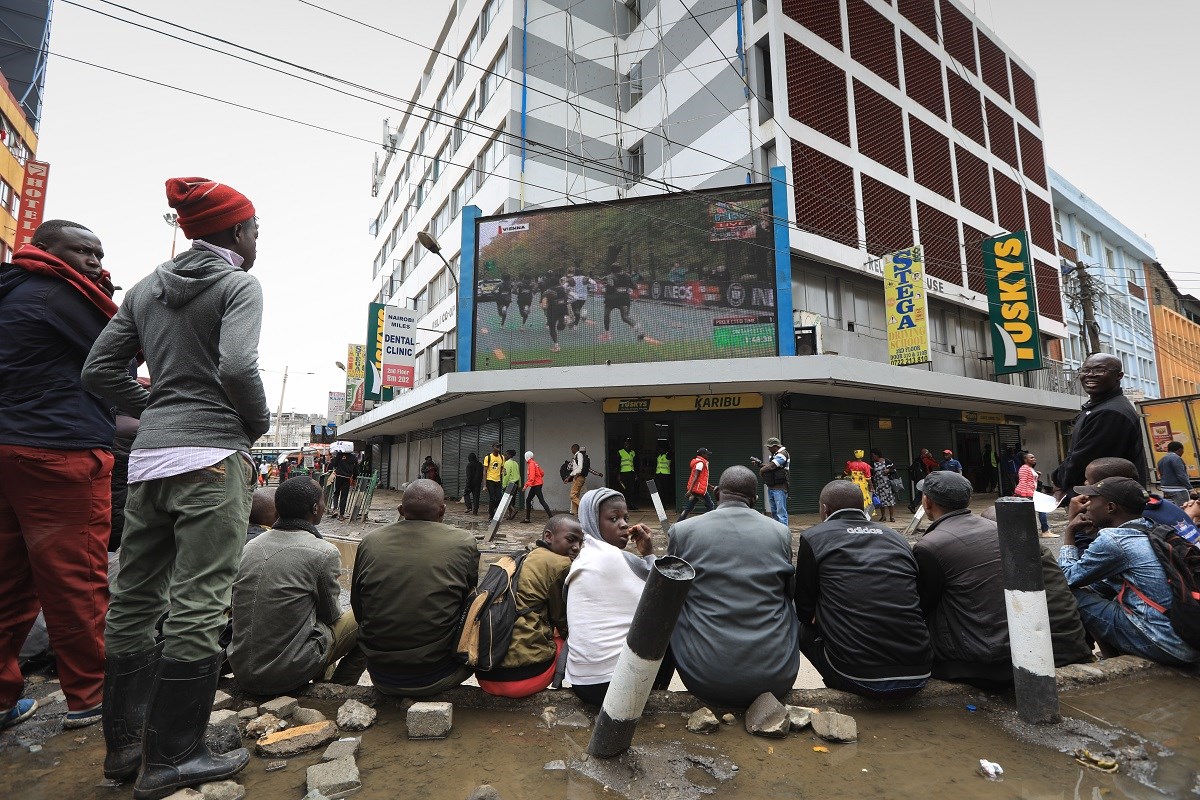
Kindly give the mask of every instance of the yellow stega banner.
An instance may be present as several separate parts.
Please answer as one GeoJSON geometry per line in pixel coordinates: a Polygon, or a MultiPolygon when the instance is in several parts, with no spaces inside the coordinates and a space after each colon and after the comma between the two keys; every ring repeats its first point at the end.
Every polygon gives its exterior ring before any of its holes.
{"type": "Polygon", "coordinates": [[[905,366],[927,363],[931,360],[927,302],[922,247],[914,246],[883,257],[883,268],[889,363],[895,366],[905,366]]]}

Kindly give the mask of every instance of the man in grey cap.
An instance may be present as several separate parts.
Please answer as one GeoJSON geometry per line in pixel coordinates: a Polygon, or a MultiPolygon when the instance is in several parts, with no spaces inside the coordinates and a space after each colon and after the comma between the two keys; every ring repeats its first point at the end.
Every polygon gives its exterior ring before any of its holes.
{"type": "Polygon", "coordinates": [[[759,472],[762,476],[767,490],[771,516],[779,522],[786,526],[788,522],[787,504],[789,483],[790,455],[786,448],[782,446],[779,438],[769,437],[765,445],[771,454],[770,458],[759,466],[759,472]]]}

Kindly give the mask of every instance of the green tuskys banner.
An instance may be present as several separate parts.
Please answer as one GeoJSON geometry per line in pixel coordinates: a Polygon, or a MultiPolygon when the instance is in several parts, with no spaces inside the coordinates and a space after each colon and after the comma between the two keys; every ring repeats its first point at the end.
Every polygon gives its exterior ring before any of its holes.
{"type": "Polygon", "coordinates": [[[1035,275],[1029,251],[1027,231],[1019,231],[983,240],[982,245],[985,281],[987,289],[994,369],[997,375],[1041,369],[1043,365],[1037,311],[1035,275]]]}
{"type": "Polygon", "coordinates": [[[379,401],[386,401],[393,399],[393,389],[382,387],[382,359],[385,304],[371,303],[369,309],[365,373],[365,399],[379,401]]]}

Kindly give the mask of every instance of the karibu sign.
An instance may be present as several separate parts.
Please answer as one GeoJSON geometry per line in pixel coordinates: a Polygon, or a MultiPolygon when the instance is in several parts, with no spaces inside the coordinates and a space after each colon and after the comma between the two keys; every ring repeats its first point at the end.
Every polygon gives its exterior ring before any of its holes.
{"type": "Polygon", "coordinates": [[[758,393],[729,393],[723,394],[689,395],[658,397],[611,398],[604,400],[603,409],[604,413],[640,413],[674,411],[718,411],[762,408],[763,402],[762,395],[758,393]]]}
{"type": "Polygon", "coordinates": [[[45,196],[49,170],[49,163],[29,160],[26,163],[20,198],[20,211],[14,249],[18,249],[22,246],[31,243],[34,232],[43,221],[45,196]]]}
{"type": "Polygon", "coordinates": [[[362,413],[365,406],[365,370],[366,346],[361,344],[348,344],[346,367],[346,395],[347,411],[353,413],[362,413]]]}
{"type": "Polygon", "coordinates": [[[926,289],[924,279],[923,252],[919,245],[884,256],[882,263],[884,283],[889,363],[894,366],[904,366],[928,363],[931,359],[926,289]]]}
{"type": "Polygon", "coordinates": [[[388,305],[384,309],[384,319],[382,333],[382,387],[413,388],[415,384],[416,327],[417,319],[416,312],[408,309],[388,305]]]}
{"type": "Polygon", "coordinates": [[[995,374],[1004,374],[1042,369],[1042,359],[1036,301],[1036,287],[1026,231],[1020,231],[987,239],[982,242],[985,279],[989,303],[989,318],[995,374]]]}

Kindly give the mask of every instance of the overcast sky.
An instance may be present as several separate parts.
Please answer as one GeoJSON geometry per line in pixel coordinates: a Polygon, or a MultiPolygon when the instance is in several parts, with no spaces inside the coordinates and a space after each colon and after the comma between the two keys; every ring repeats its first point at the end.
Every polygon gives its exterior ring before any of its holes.
{"type": "MultiPolygon", "coordinates": [[[[283,121],[54,57],[49,64],[39,157],[52,163],[47,214],[81,222],[101,235],[116,284],[130,286],[170,256],[172,229],[161,219],[167,208],[162,183],[171,176],[204,176],[230,184],[253,199],[262,223],[256,274],[265,289],[265,315],[260,357],[269,404],[276,409],[283,369],[291,369],[284,410],[322,414],[327,392],[341,387],[346,343],[366,340],[366,304],[379,285],[369,277],[375,244],[366,229],[378,206],[370,194],[370,167],[377,145],[283,121]]],[[[1200,292],[1200,269],[1184,240],[1195,224],[1200,165],[1193,146],[1199,122],[1192,32],[1200,21],[1200,4],[1182,0],[1135,3],[1114,0],[976,0],[975,13],[1037,72],[1050,165],[1155,246],[1160,260],[1187,291],[1200,292]]],[[[385,116],[398,123],[400,111],[355,99],[56,1],[51,51],[377,142],[385,116]]],[[[428,51],[332,17],[294,0],[124,1],[131,8],[392,94],[407,96],[428,57],[428,51]]],[[[321,0],[323,5],[432,46],[451,0],[321,0]]],[[[162,28],[95,0],[79,0],[82,4],[162,28]]]]}

